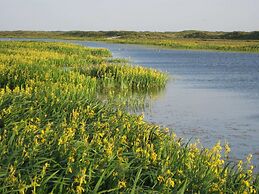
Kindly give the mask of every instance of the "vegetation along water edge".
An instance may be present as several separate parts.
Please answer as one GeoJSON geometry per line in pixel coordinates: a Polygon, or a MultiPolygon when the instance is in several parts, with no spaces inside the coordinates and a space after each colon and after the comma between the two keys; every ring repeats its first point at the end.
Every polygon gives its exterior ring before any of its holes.
{"type": "Polygon", "coordinates": [[[59,43],[24,41],[0,41],[0,117],[1,121],[0,130],[0,193],[170,193],[257,193],[259,189],[259,177],[253,173],[253,167],[250,154],[246,159],[235,164],[228,159],[230,147],[219,143],[212,148],[204,148],[198,143],[183,143],[173,132],[169,134],[169,130],[144,121],[142,115],[128,114],[127,109],[135,94],[142,96],[144,102],[146,97],[154,95],[166,86],[168,75],[156,70],[127,64],[120,61],[111,59],[111,53],[105,49],[95,49],[67,43],[59,43]]]}
{"type": "Polygon", "coordinates": [[[37,31],[0,31],[0,37],[7,38],[47,38],[81,40],[104,41],[113,43],[134,44],[150,45],[164,48],[175,49],[184,49],[207,50],[227,51],[244,52],[259,52],[259,31],[247,32],[217,32],[199,31],[189,30],[191,31],[171,32],[149,32],[121,31],[37,31]]]}

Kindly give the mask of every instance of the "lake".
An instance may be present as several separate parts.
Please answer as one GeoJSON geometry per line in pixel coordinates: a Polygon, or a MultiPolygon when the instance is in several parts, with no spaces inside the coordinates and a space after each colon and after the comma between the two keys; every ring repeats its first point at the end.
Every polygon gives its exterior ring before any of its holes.
{"type": "MultiPolygon", "coordinates": [[[[168,73],[171,78],[167,85],[166,89],[161,93],[159,97],[152,101],[152,107],[145,110],[145,120],[163,126],[168,127],[174,131],[178,137],[182,137],[187,142],[190,138],[197,139],[206,147],[210,147],[217,143],[219,140],[223,143],[228,142],[232,148],[231,160],[244,159],[249,152],[253,154],[253,161],[256,166],[256,171],[259,172],[259,54],[253,53],[224,52],[210,51],[178,50],[163,49],[155,47],[142,46],[122,44],[114,44],[99,42],[73,41],[65,41],[91,47],[100,47],[110,49],[114,57],[129,59],[132,64],[155,68],[168,73]]],[[[63,41],[61,40],[45,40],[43,41],[63,41]]]]}

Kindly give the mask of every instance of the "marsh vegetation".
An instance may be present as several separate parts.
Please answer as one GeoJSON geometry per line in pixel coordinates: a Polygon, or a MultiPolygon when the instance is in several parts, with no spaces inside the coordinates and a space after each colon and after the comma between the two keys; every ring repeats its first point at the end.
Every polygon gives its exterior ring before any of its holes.
{"type": "Polygon", "coordinates": [[[167,129],[145,122],[142,115],[129,114],[126,110],[128,103],[120,103],[130,97],[129,93],[134,94],[142,93],[150,95],[166,86],[168,77],[165,73],[142,67],[135,67],[110,59],[111,53],[105,49],[94,49],[66,43],[26,42],[5,41],[0,43],[0,116],[4,124],[0,129],[0,193],[101,193],[144,193],[149,192],[172,193],[206,193],[210,192],[219,193],[256,193],[259,188],[259,178],[253,174],[252,156],[248,155],[247,160],[236,165],[228,161],[230,147],[219,143],[210,149],[202,147],[198,142],[185,144],[173,133],[169,133],[167,129]]]}

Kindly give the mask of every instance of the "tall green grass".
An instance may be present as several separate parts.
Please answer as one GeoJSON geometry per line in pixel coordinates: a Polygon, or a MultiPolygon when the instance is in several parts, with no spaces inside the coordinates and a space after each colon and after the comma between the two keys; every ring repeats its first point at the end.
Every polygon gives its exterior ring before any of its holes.
{"type": "Polygon", "coordinates": [[[117,64],[108,63],[108,50],[93,49],[101,54],[92,54],[91,49],[69,44],[28,42],[0,42],[0,48],[5,51],[0,53],[0,117],[4,123],[4,127],[0,129],[0,193],[147,193],[245,193],[256,193],[259,188],[258,178],[254,175],[250,155],[245,162],[235,166],[226,159],[230,149],[227,145],[224,149],[219,143],[211,149],[204,148],[196,144],[185,144],[173,134],[169,136],[168,129],[145,122],[142,115],[129,114],[111,99],[128,89],[133,93],[146,89],[162,88],[166,84],[167,76],[154,70],[117,64]],[[105,101],[97,96],[105,89],[108,91],[117,88],[105,101]],[[94,65],[90,59],[93,55],[103,62],[94,65]],[[81,49],[89,54],[73,56],[81,49]],[[104,80],[109,80],[108,84],[103,84],[104,80]],[[221,155],[222,148],[226,155],[221,155]],[[26,55],[21,54],[26,50],[26,55]]]}

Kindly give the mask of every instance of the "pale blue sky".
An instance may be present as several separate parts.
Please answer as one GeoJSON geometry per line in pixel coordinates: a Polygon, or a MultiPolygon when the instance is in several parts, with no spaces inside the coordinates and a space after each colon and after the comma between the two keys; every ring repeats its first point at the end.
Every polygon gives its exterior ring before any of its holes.
{"type": "Polygon", "coordinates": [[[0,0],[0,30],[132,30],[141,31],[145,30],[150,31],[177,31],[194,29],[198,30],[221,31],[232,31],[237,30],[248,31],[259,30],[259,0],[0,0]]]}

